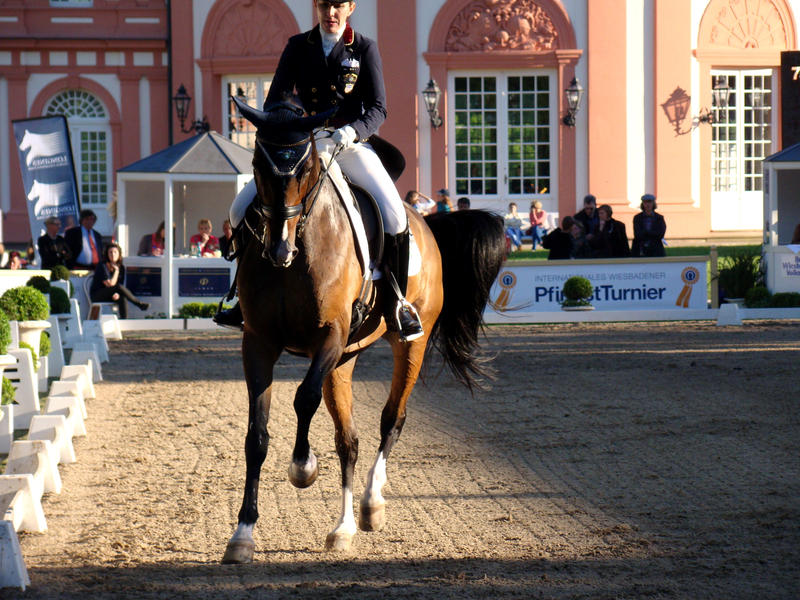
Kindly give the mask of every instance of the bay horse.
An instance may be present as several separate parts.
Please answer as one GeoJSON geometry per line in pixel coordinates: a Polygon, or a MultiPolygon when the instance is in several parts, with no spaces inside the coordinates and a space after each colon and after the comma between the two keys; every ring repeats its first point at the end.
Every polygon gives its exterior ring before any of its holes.
{"type": "MultiPolygon", "coordinates": [[[[258,195],[253,204],[259,215],[254,238],[241,251],[236,281],[244,322],[242,357],[249,398],[249,418],[245,442],[246,476],[243,499],[235,533],[229,541],[222,561],[226,563],[250,563],[255,547],[252,535],[258,516],[257,503],[260,470],[268,451],[268,428],[274,365],[283,351],[310,358],[310,366],[293,400],[297,419],[296,437],[288,473],[291,483],[300,488],[311,486],[318,474],[317,460],[307,440],[311,420],[323,398],[335,425],[335,444],[341,467],[342,513],[326,540],[326,550],[347,551],[356,532],[353,504],[353,480],[358,451],[358,438],[352,412],[352,374],[360,353],[383,336],[391,345],[394,363],[390,394],[381,414],[380,443],[360,504],[359,526],[363,530],[381,530],[385,521],[385,501],[381,493],[386,480],[386,462],[406,420],[406,405],[429,345],[442,351],[445,363],[471,391],[483,369],[475,353],[489,291],[505,258],[504,230],[499,217],[478,210],[433,215],[425,221],[410,207],[406,207],[411,230],[422,257],[421,272],[409,278],[406,296],[419,313],[426,335],[408,343],[401,342],[396,331],[388,330],[380,308],[371,310],[358,330],[351,334],[354,302],[361,294],[364,277],[356,252],[356,242],[344,207],[326,171],[325,153],[318,155],[313,132],[329,115],[307,117],[293,104],[280,103],[261,111],[234,100],[243,116],[257,128],[253,165],[258,195]]],[[[375,286],[375,306],[382,307],[382,286],[375,286]]]]}

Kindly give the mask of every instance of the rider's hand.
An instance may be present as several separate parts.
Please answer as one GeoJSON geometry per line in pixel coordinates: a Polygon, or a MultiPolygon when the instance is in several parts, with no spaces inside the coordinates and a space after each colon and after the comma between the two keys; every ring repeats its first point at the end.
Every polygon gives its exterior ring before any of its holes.
{"type": "Polygon", "coordinates": [[[355,131],[351,126],[347,125],[334,131],[332,138],[337,145],[341,145],[345,149],[352,145],[355,142],[357,135],[355,131]]]}

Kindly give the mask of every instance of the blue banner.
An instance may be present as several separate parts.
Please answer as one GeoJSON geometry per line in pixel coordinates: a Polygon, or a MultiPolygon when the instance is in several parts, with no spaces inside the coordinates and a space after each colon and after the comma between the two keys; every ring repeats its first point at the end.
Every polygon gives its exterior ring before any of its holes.
{"type": "Polygon", "coordinates": [[[178,272],[179,288],[179,297],[219,297],[227,294],[230,288],[231,279],[230,270],[225,267],[223,268],[179,268],[178,272]]]}
{"type": "Polygon", "coordinates": [[[55,216],[61,220],[61,231],[78,224],[79,205],[77,187],[67,122],[64,116],[56,116],[12,121],[19,154],[20,168],[27,200],[31,237],[34,242],[45,232],[44,222],[48,217],[55,216]]]}

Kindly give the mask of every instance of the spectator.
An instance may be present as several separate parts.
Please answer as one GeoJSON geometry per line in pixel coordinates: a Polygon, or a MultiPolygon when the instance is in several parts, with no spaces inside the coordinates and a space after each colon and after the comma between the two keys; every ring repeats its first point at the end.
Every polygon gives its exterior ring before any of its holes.
{"type": "Polygon", "coordinates": [[[504,217],[504,221],[506,236],[510,241],[512,251],[517,251],[521,249],[522,237],[522,221],[518,213],[518,208],[516,203],[513,202],[508,205],[509,211],[504,217]]]}
{"type": "Polygon", "coordinates": [[[36,265],[36,251],[33,244],[33,240],[31,240],[27,248],[25,257],[23,260],[26,265],[36,265]]]}
{"type": "Polygon", "coordinates": [[[470,198],[463,196],[457,199],[457,210],[469,210],[471,206],[470,198]]]}
{"type": "Polygon", "coordinates": [[[453,205],[449,195],[449,191],[444,188],[438,191],[437,194],[438,198],[436,204],[436,208],[435,212],[451,212],[453,209],[453,205]]]}
{"type": "Polygon", "coordinates": [[[137,254],[140,256],[161,256],[164,254],[165,246],[165,222],[162,221],[155,232],[151,234],[146,234],[141,238],[137,254]]]}
{"type": "Polygon", "coordinates": [[[618,258],[630,256],[630,249],[628,244],[625,226],[623,223],[612,218],[613,212],[611,206],[604,204],[597,209],[599,219],[599,223],[597,233],[590,239],[587,234],[587,239],[593,250],[593,258],[618,258]]]}
{"type": "Polygon", "coordinates": [[[546,232],[545,224],[546,226],[547,213],[542,208],[542,203],[538,200],[534,200],[531,204],[529,215],[529,218],[531,226],[528,232],[532,239],[532,250],[536,250],[537,241],[541,244],[541,242],[546,232]]]}
{"type": "Polygon", "coordinates": [[[8,255],[2,242],[0,242],[0,268],[5,268],[6,264],[8,260],[8,255]]]}
{"type": "Polygon", "coordinates": [[[227,257],[229,252],[232,240],[233,232],[230,220],[229,219],[225,219],[222,224],[223,236],[219,238],[219,243],[221,255],[224,257],[227,257]]]}
{"type": "Polygon", "coordinates": [[[642,212],[634,216],[633,221],[634,236],[631,251],[633,257],[662,257],[666,255],[662,241],[666,231],[666,224],[663,216],[655,212],[656,205],[656,197],[651,194],[646,194],[641,197],[640,207],[642,212]]]}
{"type": "Polygon", "coordinates": [[[212,226],[210,219],[201,219],[198,223],[198,233],[194,235],[190,238],[192,253],[202,257],[208,257],[221,256],[219,240],[211,234],[212,226]]]}
{"type": "Polygon", "coordinates": [[[122,262],[121,247],[113,242],[104,248],[103,261],[99,263],[95,270],[90,290],[90,297],[93,302],[114,302],[118,305],[120,317],[125,320],[128,314],[127,301],[129,301],[143,311],[149,309],[149,303],[140,301],[132,292],[125,287],[125,268],[122,262]]]}
{"type": "Polygon", "coordinates": [[[102,237],[93,227],[97,219],[96,215],[91,209],[85,209],[80,212],[79,219],[80,225],[66,230],[64,236],[66,242],[71,254],[70,262],[68,266],[72,269],[85,269],[94,270],[101,261],[102,237]]]}
{"type": "Polygon", "coordinates": [[[797,226],[796,226],[792,237],[791,244],[800,244],[800,224],[799,222],[797,226]]]}
{"type": "Polygon", "coordinates": [[[13,270],[17,270],[24,269],[25,267],[23,260],[19,251],[11,251],[9,254],[8,261],[5,267],[7,269],[13,270]]]}
{"type": "Polygon", "coordinates": [[[415,190],[409,190],[405,197],[405,201],[413,207],[420,214],[424,216],[435,212],[436,202],[429,197],[415,190]]]}
{"type": "Polygon", "coordinates": [[[571,259],[572,241],[572,237],[570,233],[572,226],[575,221],[573,217],[569,216],[565,216],[562,220],[562,224],[560,228],[558,227],[545,236],[542,241],[542,247],[550,250],[548,260],[571,259]]]}
{"type": "Polygon", "coordinates": [[[592,258],[592,250],[586,239],[582,224],[578,221],[574,221],[570,230],[571,238],[571,258],[580,259],[592,258]]]}
{"type": "Polygon", "coordinates": [[[587,240],[591,242],[598,229],[599,223],[599,218],[596,206],[596,197],[590,194],[584,197],[584,205],[583,210],[577,213],[573,218],[582,224],[587,240]]]}
{"type": "Polygon", "coordinates": [[[52,216],[47,218],[44,222],[46,233],[37,239],[37,245],[41,261],[41,269],[50,269],[58,264],[66,266],[70,262],[71,256],[71,252],[63,236],[59,235],[59,231],[61,226],[61,221],[57,216],[52,216]]]}

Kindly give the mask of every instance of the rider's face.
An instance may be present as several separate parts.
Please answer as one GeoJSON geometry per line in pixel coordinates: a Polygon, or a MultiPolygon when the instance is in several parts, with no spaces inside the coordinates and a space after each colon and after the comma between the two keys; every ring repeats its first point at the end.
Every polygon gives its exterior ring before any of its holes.
{"type": "Polygon", "coordinates": [[[337,33],[343,30],[349,17],[353,12],[355,8],[355,2],[333,3],[327,0],[315,0],[317,14],[322,30],[327,33],[337,33]]]}

